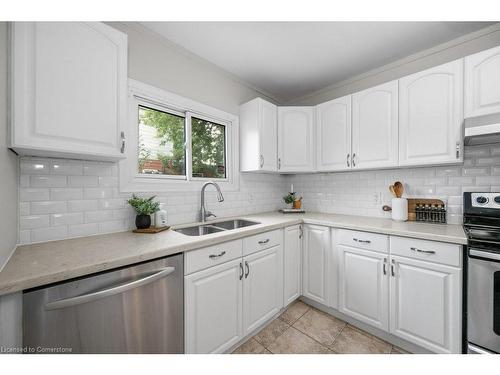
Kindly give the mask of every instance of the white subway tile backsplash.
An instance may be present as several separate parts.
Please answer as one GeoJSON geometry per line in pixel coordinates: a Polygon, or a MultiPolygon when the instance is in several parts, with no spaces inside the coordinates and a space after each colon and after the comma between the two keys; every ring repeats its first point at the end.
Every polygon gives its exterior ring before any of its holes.
{"type": "Polygon", "coordinates": [[[83,167],[84,175],[101,176],[109,176],[113,175],[112,163],[87,162],[83,167]]]}
{"type": "Polygon", "coordinates": [[[26,216],[21,216],[20,219],[20,229],[22,230],[40,228],[45,228],[49,227],[49,216],[47,215],[30,215],[26,216]]]}
{"type": "Polygon", "coordinates": [[[20,188],[28,188],[30,185],[30,176],[28,175],[21,175],[20,178],[20,188]]]}
{"type": "Polygon", "coordinates": [[[83,197],[83,189],[81,188],[51,188],[50,191],[50,200],[56,201],[60,201],[81,200],[83,197]]]}
{"type": "Polygon", "coordinates": [[[87,199],[100,199],[113,198],[114,196],[114,189],[112,188],[85,188],[84,191],[84,198],[87,199]]]}
{"type": "Polygon", "coordinates": [[[30,213],[34,215],[39,214],[62,213],[67,211],[67,201],[43,201],[41,202],[31,202],[30,207],[30,213]]]}
{"type": "Polygon", "coordinates": [[[30,183],[31,187],[65,187],[67,184],[67,176],[51,175],[32,175],[30,179],[30,183]]]}
{"type": "Polygon", "coordinates": [[[69,176],[68,179],[68,186],[73,187],[98,187],[99,185],[99,180],[97,176],[69,176]]]}
{"type": "Polygon", "coordinates": [[[93,235],[98,234],[99,230],[98,224],[96,223],[90,223],[86,224],[81,224],[69,225],[68,228],[68,236],[71,237],[77,237],[93,235]]]}
{"type": "Polygon", "coordinates": [[[103,222],[99,223],[99,233],[109,233],[123,231],[130,229],[130,226],[128,225],[126,220],[117,220],[115,221],[111,221],[103,222]]]}
{"type": "Polygon", "coordinates": [[[76,200],[74,201],[68,201],[68,212],[79,212],[90,211],[94,211],[98,209],[98,201],[96,200],[76,200]]]}
{"type": "Polygon", "coordinates": [[[85,221],[86,223],[97,222],[109,221],[113,220],[113,212],[109,210],[103,210],[99,211],[95,211],[85,212],[85,221]]]}
{"type": "Polygon", "coordinates": [[[45,228],[39,229],[35,229],[31,231],[31,241],[35,243],[40,242],[50,241],[60,239],[66,237],[68,231],[67,226],[58,226],[56,227],[45,228]]]}
{"type": "Polygon", "coordinates": [[[75,213],[70,213],[54,214],[50,215],[50,222],[51,226],[57,226],[73,224],[79,224],[83,223],[84,219],[83,217],[83,213],[79,212],[75,213]]]}
{"type": "Polygon", "coordinates": [[[20,188],[19,194],[20,196],[20,201],[23,202],[38,201],[49,200],[50,198],[49,189],[44,189],[36,188],[38,189],[28,188],[20,188]]]}
{"type": "Polygon", "coordinates": [[[49,174],[49,160],[42,160],[31,158],[23,158],[20,162],[20,170],[21,174],[30,175],[49,174]]]}
{"type": "Polygon", "coordinates": [[[19,207],[19,215],[22,216],[26,216],[30,215],[30,203],[28,202],[20,202],[19,207]]]}
{"type": "Polygon", "coordinates": [[[70,176],[77,175],[83,175],[83,162],[77,161],[54,160],[50,162],[50,173],[53,174],[70,176]]]}
{"type": "Polygon", "coordinates": [[[29,230],[20,230],[19,233],[19,243],[22,244],[27,244],[31,243],[31,231],[29,230]]]}

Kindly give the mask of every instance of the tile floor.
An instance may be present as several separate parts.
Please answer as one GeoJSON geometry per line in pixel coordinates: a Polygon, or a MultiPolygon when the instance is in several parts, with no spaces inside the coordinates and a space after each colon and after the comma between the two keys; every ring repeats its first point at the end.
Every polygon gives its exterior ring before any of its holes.
{"type": "Polygon", "coordinates": [[[354,354],[408,354],[405,351],[350,325],[345,322],[318,310],[300,301],[296,301],[289,306],[280,316],[270,323],[266,327],[235,350],[232,354],[354,354]]]}

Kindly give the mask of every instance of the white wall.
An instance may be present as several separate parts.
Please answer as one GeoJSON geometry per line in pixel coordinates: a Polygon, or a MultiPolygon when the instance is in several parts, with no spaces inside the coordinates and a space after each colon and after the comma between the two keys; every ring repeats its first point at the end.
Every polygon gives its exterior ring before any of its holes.
{"type": "Polygon", "coordinates": [[[18,158],[13,152],[7,149],[7,43],[8,39],[6,22],[0,22],[0,171],[2,171],[2,178],[0,184],[0,271],[14,249],[17,242],[18,220],[18,158]]]}
{"type": "Polygon", "coordinates": [[[233,114],[239,114],[239,105],[258,96],[273,101],[273,100],[257,90],[238,80],[227,72],[174,44],[136,23],[107,23],[128,35],[129,65],[129,77],[211,106],[233,114]]]}
{"type": "Polygon", "coordinates": [[[301,98],[295,99],[286,105],[314,105],[349,94],[359,91],[424,70],[428,68],[440,65],[489,48],[495,47],[500,45],[500,22],[489,27],[453,40],[386,65],[335,84],[301,98]]]}

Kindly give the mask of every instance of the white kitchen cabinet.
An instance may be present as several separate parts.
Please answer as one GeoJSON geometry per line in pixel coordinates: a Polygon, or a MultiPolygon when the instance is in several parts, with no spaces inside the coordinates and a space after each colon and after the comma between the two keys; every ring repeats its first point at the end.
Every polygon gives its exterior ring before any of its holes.
{"type": "Polygon", "coordinates": [[[321,104],[316,107],[316,157],[317,162],[316,167],[318,171],[328,171],[351,170],[351,109],[351,95],[347,95],[321,104]]]}
{"type": "Polygon", "coordinates": [[[241,258],[194,273],[185,277],[185,353],[222,353],[238,342],[243,336],[243,285],[242,281],[243,267],[241,258]]]}
{"type": "Polygon", "coordinates": [[[328,305],[329,288],[330,284],[329,279],[329,262],[331,245],[330,236],[330,227],[314,225],[303,225],[304,236],[303,259],[303,275],[302,294],[306,297],[323,304],[328,305]]]}
{"type": "Polygon", "coordinates": [[[392,256],[394,271],[394,276],[390,277],[391,300],[390,309],[391,333],[437,353],[461,353],[461,270],[454,267],[396,256],[392,256]]]}
{"type": "Polygon", "coordinates": [[[280,244],[253,254],[247,256],[243,258],[245,273],[243,281],[243,335],[248,334],[264,324],[268,320],[278,313],[283,306],[283,262],[282,245],[280,244]]]}
{"type": "Polygon", "coordinates": [[[338,268],[339,272],[339,310],[343,313],[363,322],[383,330],[388,330],[389,322],[389,302],[388,255],[372,251],[364,250],[342,245],[337,245],[337,250],[339,262],[338,268]]]}
{"type": "Polygon", "coordinates": [[[374,168],[389,167],[398,165],[398,81],[392,81],[375,87],[353,94],[352,99],[352,150],[351,163],[353,169],[374,168]]]}
{"type": "Polygon", "coordinates": [[[302,225],[296,225],[284,228],[283,256],[284,260],[284,305],[286,306],[300,297],[302,290],[302,225]]]}
{"type": "Polygon", "coordinates": [[[277,149],[278,145],[277,134],[277,106],[260,98],[257,98],[240,106],[240,115],[239,119],[240,129],[241,171],[256,171],[277,172],[277,149]]]}
{"type": "Polygon", "coordinates": [[[400,92],[399,115],[400,133],[399,142],[399,165],[404,166],[434,164],[458,163],[463,161],[462,143],[463,103],[463,59],[455,61],[414,74],[400,79],[399,88],[400,92]]]}
{"type": "Polygon", "coordinates": [[[471,117],[490,114],[500,112],[500,47],[496,47],[465,57],[465,117],[471,117]]]}
{"type": "Polygon", "coordinates": [[[314,107],[278,107],[278,172],[309,172],[314,170],[314,107]]]}
{"type": "Polygon", "coordinates": [[[113,28],[99,22],[16,22],[11,24],[11,132],[10,147],[22,155],[28,155],[100,160],[117,160],[123,158],[122,133],[127,114],[127,35],[113,28]]]}

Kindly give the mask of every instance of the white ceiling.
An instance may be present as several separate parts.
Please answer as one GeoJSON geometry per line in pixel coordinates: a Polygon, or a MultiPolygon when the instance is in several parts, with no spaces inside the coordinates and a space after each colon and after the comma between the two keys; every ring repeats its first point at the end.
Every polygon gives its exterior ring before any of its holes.
{"type": "Polygon", "coordinates": [[[274,98],[283,103],[303,96],[335,83],[365,72],[487,26],[493,23],[469,22],[143,22],[142,25],[166,38],[172,42],[213,63],[259,89],[274,96],[274,98]]]}

